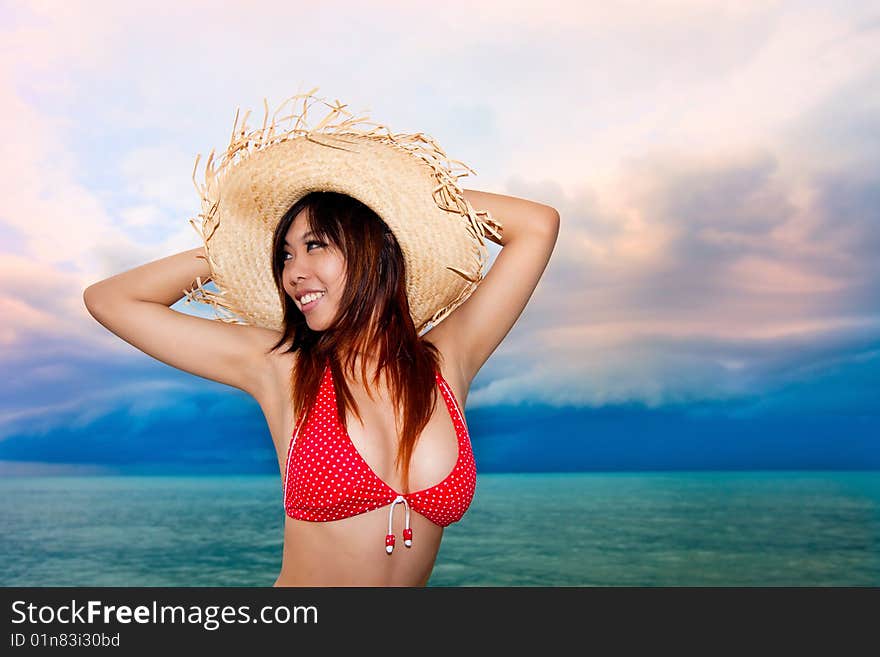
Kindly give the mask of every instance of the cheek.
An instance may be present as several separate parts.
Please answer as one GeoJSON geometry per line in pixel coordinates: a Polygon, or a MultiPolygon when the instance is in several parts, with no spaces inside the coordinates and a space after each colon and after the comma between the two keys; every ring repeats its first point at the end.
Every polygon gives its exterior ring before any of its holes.
{"type": "Polygon", "coordinates": [[[346,285],[346,272],[345,267],[341,266],[337,268],[336,277],[336,283],[339,288],[344,289],[346,285]]]}

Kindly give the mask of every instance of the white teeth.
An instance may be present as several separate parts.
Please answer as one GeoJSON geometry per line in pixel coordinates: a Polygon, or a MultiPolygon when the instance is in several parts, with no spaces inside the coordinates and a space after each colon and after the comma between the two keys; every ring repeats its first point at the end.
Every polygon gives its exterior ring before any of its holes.
{"type": "Polygon", "coordinates": [[[315,293],[304,295],[300,300],[302,305],[305,305],[318,298],[324,296],[325,292],[315,293]]]}

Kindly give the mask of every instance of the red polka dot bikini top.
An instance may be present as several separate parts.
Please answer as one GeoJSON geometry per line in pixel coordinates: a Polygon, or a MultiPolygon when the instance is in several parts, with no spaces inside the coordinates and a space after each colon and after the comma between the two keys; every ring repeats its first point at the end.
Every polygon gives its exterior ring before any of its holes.
{"type": "Polygon", "coordinates": [[[476,469],[469,435],[464,419],[453,394],[439,371],[434,373],[457,433],[458,457],[452,471],[439,483],[426,489],[402,495],[379,478],[356,449],[338,418],[335,389],[328,361],[310,420],[299,438],[302,415],[297,423],[289,446],[283,488],[285,511],[291,518],[310,521],[334,521],[361,514],[390,504],[388,533],[385,544],[387,553],[392,554],[395,539],[392,529],[393,512],[398,503],[405,506],[404,545],[409,548],[412,544],[412,530],[410,526],[410,508],[435,524],[444,527],[461,519],[472,501],[476,483],[476,469]]]}

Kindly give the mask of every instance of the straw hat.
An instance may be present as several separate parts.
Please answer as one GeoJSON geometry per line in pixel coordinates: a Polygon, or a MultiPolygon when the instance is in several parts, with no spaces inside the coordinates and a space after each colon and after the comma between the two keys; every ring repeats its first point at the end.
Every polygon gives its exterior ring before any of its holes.
{"type": "Polygon", "coordinates": [[[476,212],[458,186],[456,179],[476,172],[456,160],[449,160],[437,142],[423,133],[393,134],[384,126],[353,116],[338,100],[332,104],[314,95],[315,90],[295,95],[281,103],[268,124],[269,113],[267,101],[261,129],[250,131],[247,125],[248,111],[239,125],[237,110],[230,143],[223,157],[215,165],[213,149],[207,159],[204,184],[195,181],[200,155],[196,159],[192,179],[201,198],[201,221],[189,220],[202,238],[213,281],[220,292],[208,291],[200,278],[192,290],[184,290],[186,302],[199,301],[212,305],[219,320],[283,330],[282,304],[271,274],[271,240],[278,221],[294,203],[311,191],[331,191],[350,195],[374,210],[394,233],[406,261],[406,288],[413,321],[418,333],[439,323],[472,294],[483,276],[488,257],[484,236],[489,233],[499,238],[502,226],[485,211],[476,212]],[[321,103],[330,111],[312,128],[305,123],[311,104],[321,103]],[[302,110],[277,119],[284,106],[302,100],[302,110]],[[455,174],[451,164],[460,164],[467,172],[455,174]],[[288,127],[281,129],[279,123],[288,120],[288,127]]]}

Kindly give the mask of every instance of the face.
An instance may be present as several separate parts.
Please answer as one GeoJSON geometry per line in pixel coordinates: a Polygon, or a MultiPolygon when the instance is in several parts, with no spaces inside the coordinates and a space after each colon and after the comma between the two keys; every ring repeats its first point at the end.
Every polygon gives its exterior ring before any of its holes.
{"type": "Polygon", "coordinates": [[[325,243],[315,236],[310,234],[306,219],[307,210],[303,210],[296,216],[285,237],[283,279],[285,291],[304,314],[308,325],[312,330],[321,331],[329,327],[336,317],[345,284],[345,265],[343,256],[333,245],[325,243]],[[323,296],[305,305],[299,297],[305,293],[306,299],[310,298],[307,293],[314,290],[323,291],[323,296]]]}

